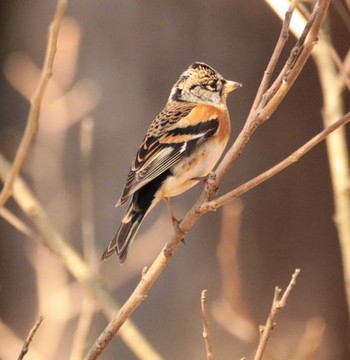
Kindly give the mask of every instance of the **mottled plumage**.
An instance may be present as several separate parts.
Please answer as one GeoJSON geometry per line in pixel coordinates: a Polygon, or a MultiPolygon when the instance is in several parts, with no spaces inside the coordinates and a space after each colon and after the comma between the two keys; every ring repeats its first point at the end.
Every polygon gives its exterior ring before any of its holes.
{"type": "Polygon", "coordinates": [[[197,184],[200,178],[207,175],[213,168],[221,156],[230,135],[230,121],[226,103],[227,94],[242,85],[235,82],[226,80],[212,68],[204,63],[196,62],[189,67],[180,77],[172,89],[166,106],[151,124],[131,166],[123,192],[116,206],[122,205],[131,197],[128,209],[117,232],[102,256],[101,260],[105,260],[116,252],[119,257],[120,262],[124,262],[130,245],[144,217],[160,200],[164,199],[170,211],[173,222],[177,222],[172,214],[169,201],[169,197],[180,194],[197,184]]]}

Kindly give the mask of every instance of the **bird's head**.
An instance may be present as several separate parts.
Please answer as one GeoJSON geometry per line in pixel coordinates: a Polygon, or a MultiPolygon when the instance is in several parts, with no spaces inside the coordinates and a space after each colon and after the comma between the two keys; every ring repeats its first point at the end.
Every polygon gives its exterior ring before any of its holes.
{"type": "Polygon", "coordinates": [[[168,101],[189,102],[205,104],[219,105],[225,102],[227,94],[236,89],[242,86],[242,84],[233,81],[225,80],[216,70],[204,63],[200,62],[194,62],[186,71],[182,73],[179,79],[173,87],[168,101]]]}

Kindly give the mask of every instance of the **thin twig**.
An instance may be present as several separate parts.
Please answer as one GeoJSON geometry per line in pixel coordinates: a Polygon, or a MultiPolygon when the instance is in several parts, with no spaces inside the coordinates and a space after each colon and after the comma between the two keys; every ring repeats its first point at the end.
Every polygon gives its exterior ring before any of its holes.
{"type": "Polygon", "coordinates": [[[201,311],[202,315],[203,333],[202,333],[206,348],[207,360],[211,360],[214,358],[213,355],[212,347],[209,335],[208,322],[207,311],[206,298],[207,290],[203,290],[201,293],[201,311]]]}
{"type": "Polygon", "coordinates": [[[278,40],[272,55],[265,71],[264,70],[264,75],[260,85],[255,99],[252,107],[251,111],[255,111],[260,103],[263,95],[266,91],[270,81],[272,75],[288,38],[289,28],[293,13],[299,0],[292,0],[286,13],[282,26],[278,40]]]}
{"type": "Polygon", "coordinates": [[[204,203],[209,201],[228,170],[234,161],[239,157],[250,137],[256,128],[269,118],[286,95],[295,81],[309,56],[317,38],[317,35],[331,0],[319,0],[315,6],[312,16],[303,35],[303,42],[299,41],[296,46],[297,52],[293,50],[288,61],[288,67],[284,69],[284,80],[281,84],[281,86],[265,107],[257,114],[248,118],[246,123],[239,136],[218,167],[215,173],[212,173],[203,192],[192,208],[186,215],[175,231],[172,238],[167,244],[144,275],[138,285],[119,311],[105,328],[88,352],[84,359],[89,360],[97,359],[104,349],[121,327],[134,311],[146,298],[149,290],[168,264],[174,255],[181,241],[193,226],[204,213],[200,208],[204,203]]]}
{"type": "Polygon", "coordinates": [[[32,341],[35,334],[42,322],[44,318],[41,315],[40,317],[32,328],[27,338],[17,359],[18,360],[22,360],[27,353],[29,349],[29,346],[32,341]]]}
{"type": "Polygon", "coordinates": [[[300,272],[300,269],[296,269],[287,288],[281,297],[282,290],[276,286],[275,290],[274,297],[272,304],[271,310],[265,325],[262,327],[260,327],[260,338],[258,347],[255,355],[254,360],[258,360],[262,359],[262,356],[266,347],[267,342],[271,333],[275,326],[275,321],[276,317],[279,313],[285,306],[288,298],[293,288],[296,284],[296,280],[300,272]]]}
{"type": "Polygon", "coordinates": [[[213,211],[227,203],[239,197],[248,191],[257,186],[296,162],[319,143],[325,139],[330,134],[340,127],[350,122],[350,111],[340,119],[332,124],[315,136],[286,158],[271,168],[250,180],[218,198],[205,203],[201,206],[200,211],[206,212],[213,211]]]}
{"type": "Polygon", "coordinates": [[[49,34],[48,41],[44,63],[40,80],[37,86],[36,90],[32,99],[25,130],[19,146],[12,166],[11,171],[7,177],[0,195],[0,209],[12,194],[14,182],[19,173],[29,149],[32,140],[38,128],[38,121],[40,113],[42,100],[43,99],[48,82],[52,75],[52,69],[57,47],[57,40],[60,27],[67,3],[67,0],[58,0],[56,11],[52,22],[49,28],[49,34]]]}

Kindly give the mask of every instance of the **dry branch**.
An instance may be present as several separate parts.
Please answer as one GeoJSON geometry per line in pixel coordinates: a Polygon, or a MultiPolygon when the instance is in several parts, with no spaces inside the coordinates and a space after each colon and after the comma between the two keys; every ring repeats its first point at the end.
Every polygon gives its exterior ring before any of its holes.
{"type": "Polygon", "coordinates": [[[274,297],[270,313],[267,320],[265,325],[260,328],[260,339],[259,343],[258,348],[255,355],[254,360],[261,360],[268,340],[271,333],[275,326],[275,321],[276,317],[279,313],[285,306],[288,298],[293,288],[296,284],[296,280],[301,270],[296,269],[288,286],[281,297],[282,290],[276,286],[275,290],[274,297]]]}
{"type": "Polygon", "coordinates": [[[209,335],[208,322],[207,311],[206,298],[207,290],[203,290],[201,293],[201,311],[202,315],[203,333],[202,333],[206,348],[207,360],[211,360],[214,358],[213,355],[212,347],[209,335]]]}
{"type": "Polygon", "coordinates": [[[38,122],[41,108],[41,104],[43,99],[48,82],[52,75],[52,69],[56,51],[58,35],[61,24],[67,4],[67,0],[58,0],[56,11],[52,22],[49,29],[49,35],[45,58],[41,76],[34,95],[32,99],[25,130],[19,146],[10,172],[7,176],[0,194],[0,209],[4,205],[13,192],[13,185],[15,180],[19,173],[29,149],[32,140],[38,128],[38,122]]]}
{"type": "Polygon", "coordinates": [[[289,29],[292,16],[298,2],[298,0],[292,0],[287,11],[285,15],[285,19],[283,22],[280,34],[276,44],[275,48],[265,71],[251,110],[251,113],[256,110],[258,106],[261,102],[263,94],[265,93],[269,85],[274,71],[283,49],[288,39],[289,33],[289,29]]]}
{"type": "Polygon", "coordinates": [[[275,87],[273,92],[270,87],[267,91],[271,96],[262,95],[263,107],[258,106],[259,111],[252,111],[249,116],[243,129],[235,142],[219,165],[217,170],[209,176],[204,190],[192,208],[186,215],[173,235],[172,239],[170,240],[155,260],[147,272],[143,275],[141,280],[133,292],[117,314],[105,328],[87,354],[84,360],[93,360],[97,358],[125,322],[146,297],[149,290],[171,260],[181,241],[187,233],[204,213],[202,209],[203,204],[211,200],[224,176],[235,160],[239,157],[250,137],[258,126],[267,120],[275,110],[288,92],[304,66],[316,42],[319,30],[328,8],[330,0],[319,0],[315,6],[313,12],[301,37],[292,51],[286,64],[279,76],[276,78],[281,80],[274,83],[275,87]],[[279,87],[275,84],[279,83],[279,87]]]}
{"type": "Polygon", "coordinates": [[[35,334],[42,322],[44,318],[41,315],[40,317],[34,325],[31,330],[26,340],[18,357],[17,360],[22,360],[27,353],[29,349],[29,346],[32,341],[35,334]]]}

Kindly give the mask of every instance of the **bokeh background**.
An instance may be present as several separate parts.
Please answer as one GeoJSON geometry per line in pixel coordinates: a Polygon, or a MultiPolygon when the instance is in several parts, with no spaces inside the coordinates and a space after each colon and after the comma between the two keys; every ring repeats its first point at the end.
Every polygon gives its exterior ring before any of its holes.
{"type": "MultiPolygon", "coordinates": [[[[93,184],[93,220],[98,260],[118,226],[125,209],[115,209],[114,205],[122,190],[129,166],[149,124],[166,103],[171,88],[182,71],[195,61],[205,61],[227,78],[244,83],[243,88],[233,93],[228,100],[233,129],[231,143],[244,124],[263,73],[280,32],[281,22],[263,1],[169,1],[86,0],[69,2],[62,30],[54,71],[54,81],[50,84],[41,116],[39,131],[26,161],[22,174],[67,240],[82,254],[82,172],[80,143],[81,123],[93,120],[93,145],[89,169],[93,184]]],[[[350,358],[348,346],[349,322],[343,282],[342,266],[337,234],[333,219],[334,207],[325,146],[323,142],[294,165],[242,197],[237,258],[242,298],[236,312],[245,316],[255,325],[264,323],[270,309],[275,285],[286,287],[295,268],[301,267],[301,275],[269,343],[268,359],[292,359],[307,329],[311,326],[321,333],[325,325],[322,343],[312,358],[323,360],[345,360],[350,358]]],[[[131,318],[165,359],[205,359],[200,308],[201,289],[208,289],[210,329],[214,353],[218,359],[251,358],[257,343],[257,326],[253,335],[241,335],[238,322],[229,333],[216,314],[223,281],[216,250],[223,231],[222,210],[205,215],[193,229],[171,263],[151,290],[147,299],[131,318]]],[[[39,315],[46,317],[30,349],[28,359],[69,359],[84,291],[64,269],[59,260],[39,244],[28,239],[0,218],[0,325],[1,360],[13,359],[19,353],[22,342],[39,315]]],[[[2,0],[0,6],[0,151],[9,158],[13,158],[24,129],[30,98],[34,90],[45,52],[48,28],[57,2],[38,0],[26,1],[2,0]]],[[[219,190],[224,193],[277,163],[322,129],[322,98],[315,64],[310,60],[291,91],[271,119],[254,134],[240,159],[234,165],[219,190]]],[[[118,302],[125,301],[139,281],[142,268],[150,264],[171,235],[172,227],[164,204],[160,204],[145,221],[124,265],[120,266],[116,258],[97,266],[101,276],[118,302]]],[[[343,59],[349,47],[349,29],[337,10],[331,6],[329,20],[335,46],[343,59]]],[[[116,337],[104,352],[103,359],[135,359],[134,354],[116,337]]],[[[201,185],[172,201],[176,214],[181,218],[193,204],[201,189],[201,185]]],[[[87,339],[89,347],[107,323],[97,308],[87,339]]],[[[6,206],[26,222],[25,217],[11,199],[6,206]]],[[[295,41],[291,35],[282,59],[286,58],[295,41]]],[[[349,108],[349,97],[344,96],[349,108]]]]}

